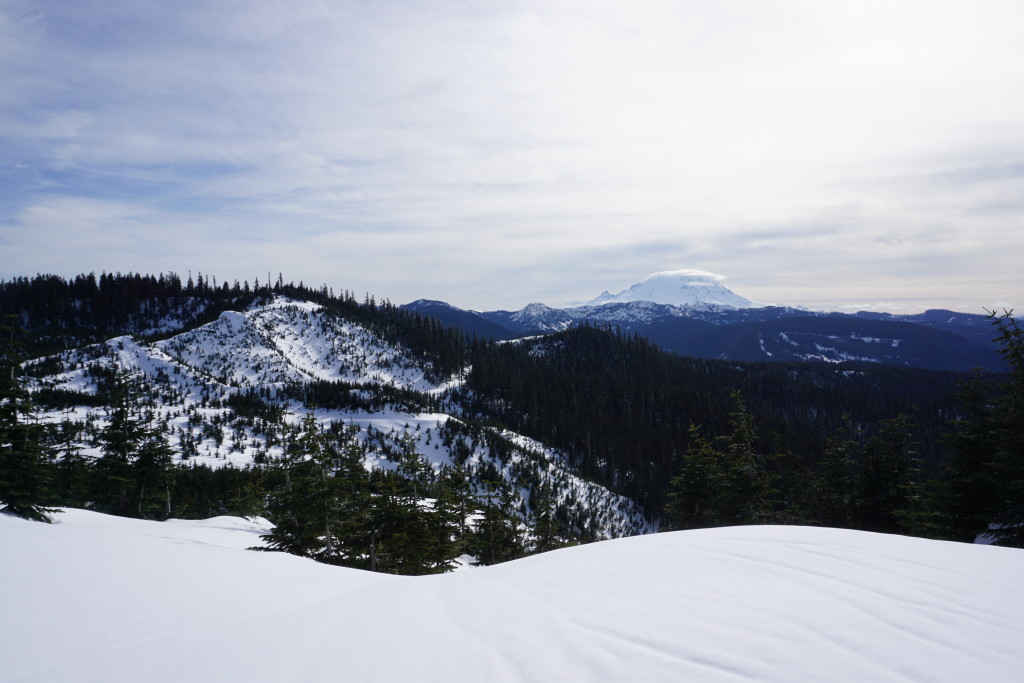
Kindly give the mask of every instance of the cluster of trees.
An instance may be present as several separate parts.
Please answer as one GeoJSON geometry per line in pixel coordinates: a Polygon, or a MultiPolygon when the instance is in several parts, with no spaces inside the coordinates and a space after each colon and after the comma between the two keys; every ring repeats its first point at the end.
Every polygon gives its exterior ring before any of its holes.
{"type": "Polygon", "coordinates": [[[48,470],[44,467],[45,457],[42,447],[42,427],[32,419],[33,407],[28,393],[18,375],[22,358],[16,342],[14,320],[9,320],[10,324],[0,327],[5,343],[0,344],[0,503],[4,504],[3,510],[34,520],[48,521],[50,510],[43,505],[48,484],[48,470]]]}
{"type": "Polygon", "coordinates": [[[512,513],[503,485],[476,496],[461,466],[455,465],[434,470],[416,451],[410,436],[405,438],[394,470],[368,471],[364,465],[364,445],[356,438],[352,427],[337,424],[325,431],[310,414],[283,457],[272,464],[267,473],[275,482],[269,490],[268,512],[277,524],[266,537],[267,548],[310,557],[323,562],[401,575],[439,573],[453,569],[457,557],[466,554],[476,557],[479,564],[491,564],[564,543],[547,518],[535,525],[539,531],[530,548],[522,519],[512,513]]]}
{"type": "Polygon", "coordinates": [[[89,506],[100,511],[126,516],[165,518],[171,514],[171,491],[174,481],[173,452],[164,436],[141,405],[139,388],[119,374],[109,393],[110,421],[99,435],[100,457],[93,459],[82,456],[78,440],[82,425],[66,420],[62,424],[45,426],[35,419],[35,407],[15,371],[19,359],[9,345],[0,354],[0,365],[4,378],[0,383],[0,498],[7,511],[39,521],[50,521],[51,506],[89,506]]]}
{"type": "Polygon", "coordinates": [[[1001,382],[979,375],[963,386],[964,412],[954,423],[949,439],[949,454],[944,466],[946,475],[938,485],[935,494],[938,508],[944,512],[942,534],[956,540],[969,541],[984,532],[1000,544],[1024,548],[1024,334],[1017,319],[1007,312],[1000,316],[992,313],[1004,359],[1010,367],[1010,375],[1001,382]]]}
{"type": "Polygon", "coordinates": [[[928,525],[935,501],[926,496],[928,478],[922,465],[921,453],[912,436],[911,421],[905,414],[883,422],[878,429],[866,434],[847,420],[827,443],[817,467],[809,467],[781,444],[762,452],[754,419],[739,392],[734,393],[735,408],[730,416],[730,432],[710,438],[696,426],[691,426],[691,441],[678,474],[671,479],[662,521],[664,529],[683,529],[760,523],[807,524],[919,535],[935,535],[928,525]]]}
{"type": "Polygon", "coordinates": [[[1024,548],[1024,336],[1017,320],[1008,313],[992,317],[1010,374],[1000,382],[980,374],[961,384],[961,414],[947,425],[940,469],[926,469],[920,443],[915,440],[912,417],[901,413],[868,432],[858,428],[847,418],[827,443],[814,468],[806,466],[785,449],[760,452],[753,418],[739,393],[734,393],[735,408],[731,414],[729,433],[710,439],[691,425],[691,442],[678,475],[671,479],[664,519],[666,528],[675,529],[753,523],[807,523],[873,531],[901,533],[971,542],[981,535],[998,544],[1024,548]]]}
{"type": "Polygon", "coordinates": [[[921,451],[922,467],[937,472],[942,435],[958,411],[957,389],[961,374],[869,365],[836,367],[779,363],[746,363],[680,357],[660,349],[643,338],[583,325],[548,337],[511,344],[474,343],[471,348],[471,364],[462,401],[476,415],[497,420],[504,426],[567,452],[576,466],[587,476],[638,501],[655,517],[667,502],[668,481],[678,473],[688,451],[697,444],[693,424],[710,437],[728,433],[735,406],[734,391],[740,391],[752,416],[758,452],[788,451],[810,471],[819,465],[827,443],[841,430],[847,415],[858,430],[871,431],[899,414],[912,415],[910,430],[921,451]]]}

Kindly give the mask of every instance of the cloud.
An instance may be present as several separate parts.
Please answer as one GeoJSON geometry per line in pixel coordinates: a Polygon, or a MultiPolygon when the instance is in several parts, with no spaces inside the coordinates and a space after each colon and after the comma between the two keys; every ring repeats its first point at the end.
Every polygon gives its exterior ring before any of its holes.
{"type": "Polygon", "coordinates": [[[197,263],[222,274],[284,268],[305,279],[412,300],[426,295],[480,308],[590,297],[605,289],[618,291],[661,269],[698,268],[730,275],[730,285],[750,298],[797,303],[818,295],[867,301],[971,291],[976,300],[1019,299],[1022,286],[1012,254],[1022,252],[1024,128],[1015,114],[1024,108],[1019,2],[983,0],[969,8],[957,2],[866,2],[840,9],[807,0],[718,2],[554,3],[517,0],[508,3],[210,2],[187,0],[164,6],[130,1],[7,0],[0,13],[0,225],[4,232],[0,276],[49,265],[70,274],[116,260],[122,270],[197,263]]]}

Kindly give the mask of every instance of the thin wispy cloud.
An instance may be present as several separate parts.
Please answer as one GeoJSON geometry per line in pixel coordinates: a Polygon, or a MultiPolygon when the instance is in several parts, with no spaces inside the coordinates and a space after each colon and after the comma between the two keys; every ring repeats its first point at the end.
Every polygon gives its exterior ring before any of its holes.
{"type": "Polygon", "coordinates": [[[1016,29],[1024,22],[1024,6],[1009,0],[981,0],[975,3],[871,0],[846,6],[796,0],[777,2],[506,2],[181,2],[1,0],[0,22],[0,277],[39,272],[202,270],[229,279],[281,271],[286,277],[377,294],[399,302],[427,296],[474,308],[513,308],[538,299],[554,304],[628,286],[656,270],[696,268],[728,274],[730,287],[753,299],[837,307],[857,301],[914,301],[925,307],[977,301],[1024,300],[1024,282],[1015,263],[1024,252],[1024,123],[1024,51],[1016,29]]]}

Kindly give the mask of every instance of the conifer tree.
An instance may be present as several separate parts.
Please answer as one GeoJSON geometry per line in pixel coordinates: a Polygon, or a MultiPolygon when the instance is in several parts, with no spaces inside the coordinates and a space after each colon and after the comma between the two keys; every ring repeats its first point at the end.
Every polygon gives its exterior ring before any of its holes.
{"type": "Polygon", "coordinates": [[[532,497],[531,509],[532,513],[533,551],[537,553],[549,551],[566,545],[563,526],[557,514],[557,499],[550,483],[544,482],[536,487],[535,493],[532,497]]]}
{"type": "Polygon", "coordinates": [[[816,481],[821,509],[821,521],[827,525],[843,528],[859,528],[861,508],[863,507],[862,492],[862,432],[854,427],[847,413],[840,429],[827,443],[821,465],[821,473],[816,481]]]}
{"type": "Polygon", "coordinates": [[[100,510],[123,516],[151,517],[168,517],[171,511],[172,459],[173,453],[162,433],[153,423],[153,415],[143,415],[140,404],[142,394],[138,380],[118,369],[110,381],[110,420],[100,436],[101,456],[93,467],[94,487],[97,504],[100,510]]]}
{"type": "Polygon", "coordinates": [[[974,542],[978,535],[987,531],[994,513],[993,506],[999,498],[997,491],[1000,484],[994,467],[999,449],[999,435],[992,383],[980,373],[976,373],[961,388],[960,396],[963,406],[963,414],[953,421],[950,432],[946,436],[947,454],[943,469],[944,478],[933,487],[932,506],[939,514],[945,537],[962,542],[974,542]]]}
{"type": "Polygon", "coordinates": [[[5,333],[5,343],[0,349],[0,502],[4,507],[0,509],[33,520],[49,522],[52,510],[43,505],[49,494],[51,472],[42,445],[43,427],[33,420],[33,408],[28,392],[23,385],[19,376],[21,358],[16,349],[13,320],[11,325],[0,327],[0,335],[5,333]]]}
{"type": "Polygon", "coordinates": [[[82,448],[77,442],[79,426],[66,417],[53,432],[52,440],[53,446],[58,455],[54,468],[53,489],[54,497],[62,505],[70,507],[85,507],[91,499],[90,478],[91,462],[82,455],[82,448]]]}
{"type": "Polygon", "coordinates": [[[919,510],[922,477],[919,451],[911,436],[909,416],[900,415],[883,423],[876,433],[868,438],[864,447],[862,477],[862,528],[873,531],[890,532],[906,532],[911,519],[919,510]]]}
{"type": "Polygon", "coordinates": [[[755,448],[756,435],[752,418],[739,392],[733,392],[735,409],[730,415],[731,434],[717,440],[718,446],[701,435],[699,428],[691,424],[690,433],[691,445],[685,457],[681,471],[670,483],[671,490],[665,510],[666,521],[669,528],[695,528],[736,524],[762,523],[769,520],[771,511],[771,478],[764,465],[764,459],[755,448]]]}
{"type": "Polygon", "coordinates": [[[432,505],[427,524],[430,536],[430,544],[427,569],[428,573],[440,573],[449,571],[455,567],[455,558],[462,554],[467,533],[466,522],[469,507],[470,487],[464,468],[458,465],[441,468],[434,491],[432,505]]]}
{"type": "Polygon", "coordinates": [[[172,510],[171,492],[174,473],[172,465],[173,451],[159,431],[149,428],[145,432],[142,442],[139,444],[132,467],[132,477],[134,488],[133,496],[134,512],[138,517],[167,519],[171,516],[172,510]]]}
{"type": "Polygon", "coordinates": [[[281,476],[281,485],[270,494],[268,511],[275,525],[274,529],[263,537],[270,549],[313,558],[333,564],[339,560],[338,532],[339,512],[337,503],[340,484],[336,479],[331,454],[325,444],[322,431],[314,415],[310,413],[304,419],[300,430],[286,447],[282,458],[273,464],[281,476]]]}
{"type": "Polygon", "coordinates": [[[397,574],[419,574],[430,573],[434,570],[433,555],[434,535],[431,529],[431,512],[424,503],[431,477],[429,467],[417,451],[412,437],[406,433],[401,437],[398,467],[395,473],[383,476],[371,512],[373,536],[372,570],[397,574]]]}
{"type": "Polygon", "coordinates": [[[523,553],[523,541],[518,519],[510,512],[512,505],[511,495],[507,488],[498,482],[486,482],[479,506],[480,514],[468,541],[468,552],[475,556],[477,565],[491,565],[519,558],[523,553]]]}
{"type": "Polygon", "coordinates": [[[998,484],[994,491],[990,535],[997,544],[1024,548],[1024,331],[1010,310],[1001,315],[989,314],[998,332],[996,340],[1001,345],[1001,353],[1010,368],[1009,380],[1001,387],[1001,394],[995,403],[995,424],[998,440],[993,466],[993,473],[998,484]]]}
{"type": "Polygon", "coordinates": [[[764,456],[758,453],[755,445],[757,436],[753,423],[753,417],[747,409],[741,393],[737,390],[732,393],[732,399],[735,405],[734,411],[730,414],[730,425],[732,432],[728,438],[725,452],[727,457],[724,505],[728,511],[729,523],[754,523],[767,521],[771,511],[771,498],[772,492],[771,477],[765,467],[764,456]]]}
{"type": "Polygon", "coordinates": [[[718,526],[726,523],[723,499],[723,492],[726,482],[723,458],[714,448],[712,443],[702,435],[697,425],[691,425],[690,430],[691,445],[686,454],[680,473],[670,481],[670,491],[664,513],[664,524],[666,529],[688,529],[718,526]]]}

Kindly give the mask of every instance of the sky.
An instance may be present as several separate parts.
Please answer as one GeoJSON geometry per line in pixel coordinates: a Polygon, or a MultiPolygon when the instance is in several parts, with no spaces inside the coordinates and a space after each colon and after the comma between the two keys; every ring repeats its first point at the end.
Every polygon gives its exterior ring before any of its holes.
{"type": "Polygon", "coordinates": [[[821,309],[911,312],[938,307],[971,312],[1024,305],[1024,4],[1017,0],[862,0],[853,4],[812,0],[578,0],[289,1],[271,0],[0,0],[0,278],[47,273],[69,276],[84,272],[203,273],[222,281],[275,278],[371,294],[398,304],[425,297],[479,310],[516,309],[536,300],[555,306],[625,289],[659,270],[700,269],[728,276],[724,284],[751,300],[821,309]]]}

